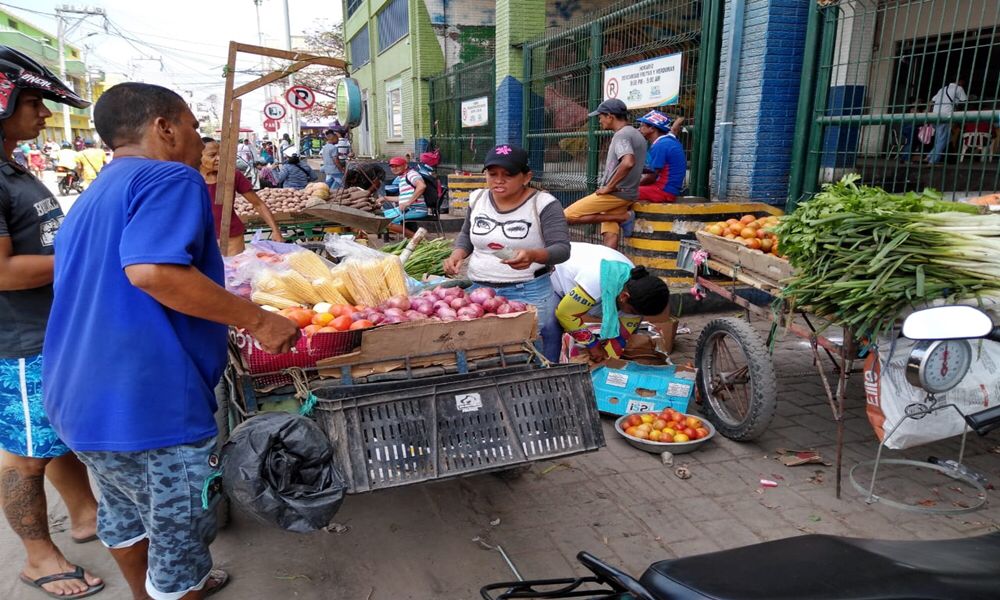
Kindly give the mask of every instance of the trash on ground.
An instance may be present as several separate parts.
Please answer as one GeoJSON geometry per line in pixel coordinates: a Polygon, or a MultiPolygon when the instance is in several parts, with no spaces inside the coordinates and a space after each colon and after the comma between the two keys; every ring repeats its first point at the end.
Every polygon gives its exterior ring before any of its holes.
{"type": "Polygon", "coordinates": [[[778,454],[777,460],[788,467],[797,466],[808,464],[821,464],[827,466],[832,466],[832,463],[822,457],[818,451],[814,450],[792,450],[780,448],[776,450],[778,454]]]}

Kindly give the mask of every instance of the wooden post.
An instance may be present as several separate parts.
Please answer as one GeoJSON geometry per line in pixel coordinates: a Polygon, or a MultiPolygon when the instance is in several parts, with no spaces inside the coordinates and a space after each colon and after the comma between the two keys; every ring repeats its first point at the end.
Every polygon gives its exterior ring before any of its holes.
{"type": "Polygon", "coordinates": [[[230,41],[226,69],[226,85],[223,105],[222,132],[220,143],[220,167],[217,180],[214,202],[222,205],[219,238],[220,247],[224,255],[228,255],[228,234],[235,197],[235,156],[239,137],[242,102],[240,97],[264,86],[284,78],[310,65],[320,65],[343,69],[346,74],[346,62],[340,59],[240,43],[230,41]],[[286,68],[267,74],[237,88],[234,88],[236,63],[239,52],[281,59],[295,61],[286,68]]]}

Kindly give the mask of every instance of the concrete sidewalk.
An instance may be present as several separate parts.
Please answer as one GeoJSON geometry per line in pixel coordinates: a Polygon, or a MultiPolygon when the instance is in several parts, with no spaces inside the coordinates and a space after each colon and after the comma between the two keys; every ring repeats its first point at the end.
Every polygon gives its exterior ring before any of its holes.
{"type": "MultiPolygon", "coordinates": [[[[254,523],[238,515],[212,547],[218,564],[230,571],[234,580],[220,598],[393,600],[474,599],[483,583],[514,579],[499,553],[482,548],[474,537],[502,546],[525,578],[558,577],[582,572],[573,556],[584,549],[636,575],[654,561],[813,532],[900,539],[930,539],[969,536],[997,529],[1000,523],[996,492],[989,492],[990,503],[982,510],[956,517],[932,516],[866,504],[846,479],[846,469],[875,455],[875,438],[865,416],[859,374],[850,381],[846,430],[844,493],[839,501],[834,494],[834,469],[818,465],[786,467],[775,460],[776,450],[815,448],[826,458],[834,460],[835,427],[807,342],[790,337],[777,342],[774,359],[779,380],[779,406],[774,422],[758,443],[739,444],[719,437],[697,453],[677,457],[677,464],[687,463],[693,477],[682,481],[654,455],[634,450],[615,434],[610,417],[603,422],[609,446],[596,453],[536,465],[515,482],[485,475],[348,497],[336,520],[348,528],[341,533],[290,534],[254,523]],[[778,488],[761,488],[761,478],[777,481],[778,488]]],[[[925,480],[918,472],[886,471],[881,490],[939,506],[967,502],[970,490],[941,477],[925,480]]],[[[99,545],[76,546],[64,531],[55,538],[70,557],[108,579],[108,588],[95,598],[128,599],[127,590],[107,552],[99,545]]],[[[0,597],[13,599],[42,597],[16,580],[24,554],[8,527],[0,529],[0,597]]],[[[967,463],[1000,481],[1000,435],[989,438],[969,438],[967,463]]],[[[693,332],[679,337],[674,359],[678,364],[692,359],[698,332],[716,314],[681,319],[693,332]]],[[[900,453],[919,460],[957,456],[957,439],[900,453]]],[[[51,493],[54,529],[65,528],[65,510],[51,493]]]]}

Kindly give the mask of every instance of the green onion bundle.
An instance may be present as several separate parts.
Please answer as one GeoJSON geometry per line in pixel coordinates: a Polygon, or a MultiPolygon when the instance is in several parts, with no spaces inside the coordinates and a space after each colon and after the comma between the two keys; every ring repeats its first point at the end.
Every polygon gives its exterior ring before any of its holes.
{"type": "MultiPolygon", "coordinates": [[[[444,238],[421,242],[413,252],[405,264],[404,269],[408,275],[419,280],[426,274],[437,275],[444,275],[443,262],[452,252],[452,242],[444,238]]],[[[398,255],[402,253],[409,240],[405,239],[399,242],[381,247],[382,252],[398,255]]]]}
{"type": "Polygon", "coordinates": [[[793,214],[783,217],[776,229],[782,252],[796,269],[796,275],[788,281],[780,296],[793,307],[800,306],[843,325],[852,327],[858,336],[877,337],[891,328],[903,310],[937,299],[1000,298],[1000,215],[983,215],[977,206],[942,201],[939,193],[928,189],[922,193],[890,194],[879,188],[856,185],[859,175],[847,175],[838,183],[825,185],[822,192],[799,206],[793,214]]]}

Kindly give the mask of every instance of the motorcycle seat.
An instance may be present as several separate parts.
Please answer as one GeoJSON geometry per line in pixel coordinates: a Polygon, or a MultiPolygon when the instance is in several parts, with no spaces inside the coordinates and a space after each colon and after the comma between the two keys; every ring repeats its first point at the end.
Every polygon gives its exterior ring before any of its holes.
{"type": "Polygon", "coordinates": [[[650,566],[639,581],[655,598],[666,600],[980,600],[1000,598],[1000,531],[976,537],[935,541],[894,541],[859,539],[822,535],[807,535],[701,555],[658,562],[650,566]]]}

